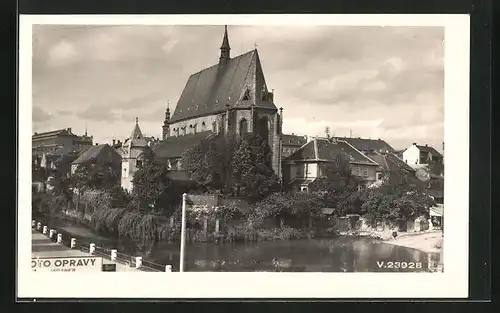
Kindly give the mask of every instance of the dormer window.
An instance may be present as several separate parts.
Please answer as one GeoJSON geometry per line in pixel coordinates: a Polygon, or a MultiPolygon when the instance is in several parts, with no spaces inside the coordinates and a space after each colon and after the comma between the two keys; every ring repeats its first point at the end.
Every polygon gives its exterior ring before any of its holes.
{"type": "Polygon", "coordinates": [[[248,89],[246,89],[244,94],[242,100],[250,100],[250,90],[248,89]]]}

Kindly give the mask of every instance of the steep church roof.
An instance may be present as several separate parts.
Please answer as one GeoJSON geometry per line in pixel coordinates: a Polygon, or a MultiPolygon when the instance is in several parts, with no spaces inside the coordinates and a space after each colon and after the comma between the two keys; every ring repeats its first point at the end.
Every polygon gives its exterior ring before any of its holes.
{"type": "Polygon", "coordinates": [[[174,112],[169,122],[175,122],[199,116],[216,114],[227,110],[227,104],[231,108],[248,108],[254,105],[258,108],[263,108],[277,110],[268,91],[258,53],[256,49],[241,55],[234,58],[229,58],[229,43],[227,38],[227,34],[225,34],[221,50],[221,56],[222,60],[217,64],[202,70],[190,76],[179,99],[174,112]]]}

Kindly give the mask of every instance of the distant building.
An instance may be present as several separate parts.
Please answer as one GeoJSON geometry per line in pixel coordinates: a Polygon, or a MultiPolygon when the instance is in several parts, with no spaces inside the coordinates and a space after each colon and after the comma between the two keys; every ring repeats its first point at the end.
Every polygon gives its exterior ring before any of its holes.
{"type": "Polygon", "coordinates": [[[373,151],[365,153],[365,155],[378,164],[376,175],[376,180],[379,181],[383,179],[386,175],[395,172],[403,174],[407,174],[413,176],[415,175],[415,169],[407,164],[394,153],[386,153],[373,151]]]}
{"type": "Polygon", "coordinates": [[[41,157],[44,153],[49,155],[55,152],[58,153],[64,150],[65,152],[76,151],[80,151],[85,148],[93,145],[93,137],[87,135],[79,136],[72,133],[72,128],[65,128],[41,133],[35,132],[32,138],[32,154],[41,157]]]}
{"type": "Polygon", "coordinates": [[[119,173],[121,166],[121,157],[112,147],[107,144],[103,144],[99,145],[95,145],[88,148],[75,160],[71,164],[71,174],[74,174],[79,166],[86,164],[109,164],[113,170],[119,173]]]}
{"type": "Polygon", "coordinates": [[[388,144],[388,143],[381,139],[369,139],[357,137],[358,138],[352,137],[333,137],[337,140],[346,142],[358,150],[362,152],[374,152],[391,153],[395,153],[395,149],[388,144]]]}
{"type": "Polygon", "coordinates": [[[377,169],[379,165],[347,142],[339,140],[330,140],[326,138],[314,138],[284,160],[283,169],[283,175],[284,183],[292,187],[292,190],[308,191],[308,185],[318,178],[326,177],[325,165],[335,162],[336,158],[343,153],[348,155],[351,174],[360,178],[367,184],[373,183],[376,179],[377,169]]]}
{"type": "Polygon", "coordinates": [[[41,133],[35,132],[32,138],[32,161],[34,166],[45,168],[51,170],[59,169],[64,175],[69,174],[71,162],[76,159],[81,152],[89,147],[91,147],[93,143],[93,137],[86,134],[81,136],[73,134],[71,128],[62,129],[41,133]]]}
{"type": "Polygon", "coordinates": [[[442,154],[438,152],[435,148],[427,145],[418,145],[414,142],[411,146],[406,149],[403,153],[403,161],[417,170],[424,168],[432,174],[437,175],[444,175],[444,159],[442,154]]]}
{"type": "Polygon", "coordinates": [[[150,148],[147,141],[143,135],[138,123],[138,118],[136,118],[136,122],[133,129],[131,134],[128,138],[124,140],[120,148],[121,162],[121,187],[131,192],[133,188],[133,178],[135,173],[142,165],[141,155],[145,150],[150,148]]]}
{"type": "Polygon", "coordinates": [[[302,136],[296,135],[292,133],[293,134],[283,134],[282,137],[282,158],[284,159],[291,155],[292,154],[305,144],[307,143],[307,138],[306,136],[302,136]]]}

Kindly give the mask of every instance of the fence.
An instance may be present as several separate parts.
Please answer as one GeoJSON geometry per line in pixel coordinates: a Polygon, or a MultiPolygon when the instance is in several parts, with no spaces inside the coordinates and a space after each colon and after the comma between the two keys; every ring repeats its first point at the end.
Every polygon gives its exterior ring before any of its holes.
{"type": "Polygon", "coordinates": [[[163,272],[171,270],[171,267],[150,261],[151,260],[146,260],[141,256],[134,256],[118,252],[116,249],[112,249],[105,247],[96,245],[80,236],[76,236],[58,228],[51,228],[37,221],[32,221],[32,227],[41,232],[42,232],[53,241],[55,241],[71,249],[80,251],[101,257],[105,259],[113,261],[113,262],[131,267],[136,267],[138,270],[148,272],[163,272]]]}

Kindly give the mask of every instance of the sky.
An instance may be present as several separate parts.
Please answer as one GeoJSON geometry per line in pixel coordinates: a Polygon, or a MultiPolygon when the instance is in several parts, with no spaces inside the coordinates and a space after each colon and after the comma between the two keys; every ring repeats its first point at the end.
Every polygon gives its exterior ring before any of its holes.
{"type": "MultiPolygon", "coordinates": [[[[324,136],[326,127],[330,128],[330,135],[383,139],[396,149],[403,149],[414,143],[431,145],[441,151],[444,138],[444,27],[274,26],[246,26],[228,25],[228,31],[232,57],[258,48],[268,89],[274,89],[276,107],[283,107],[284,132],[312,136],[324,136]]],[[[218,62],[224,26],[131,26],[33,25],[32,97],[33,103],[33,132],[39,132],[71,127],[74,134],[83,134],[86,128],[96,143],[109,143],[114,139],[125,140],[133,130],[136,116],[144,135],[160,137],[167,102],[174,109],[189,76],[218,62]]]]}

